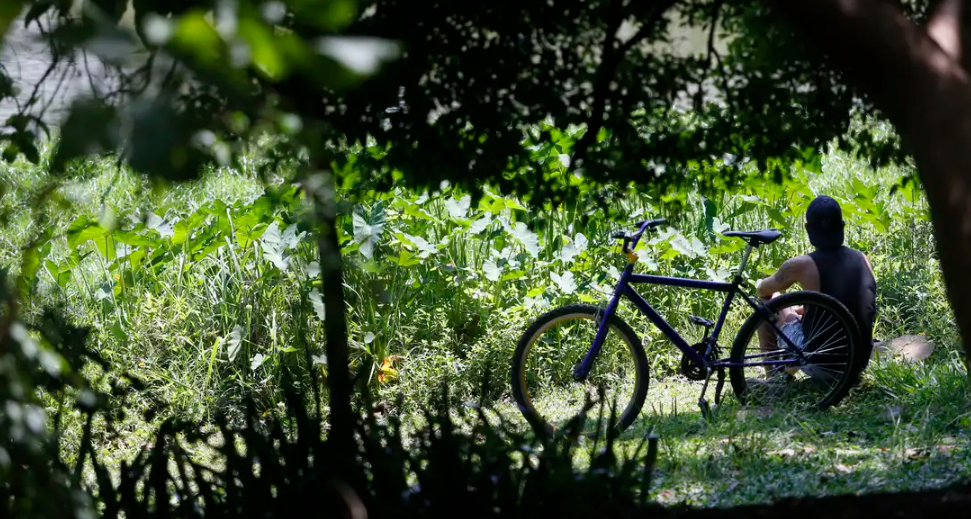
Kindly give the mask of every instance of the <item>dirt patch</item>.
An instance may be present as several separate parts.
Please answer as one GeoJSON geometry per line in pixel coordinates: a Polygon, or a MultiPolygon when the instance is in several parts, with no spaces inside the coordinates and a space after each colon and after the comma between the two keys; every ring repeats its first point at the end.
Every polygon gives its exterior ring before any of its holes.
{"type": "Polygon", "coordinates": [[[936,346],[928,340],[926,336],[922,335],[906,335],[885,341],[876,343],[873,352],[873,356],[898,356],[909,362],[917,362],[922,361],[931,356],[934,351],[936,346]]]}

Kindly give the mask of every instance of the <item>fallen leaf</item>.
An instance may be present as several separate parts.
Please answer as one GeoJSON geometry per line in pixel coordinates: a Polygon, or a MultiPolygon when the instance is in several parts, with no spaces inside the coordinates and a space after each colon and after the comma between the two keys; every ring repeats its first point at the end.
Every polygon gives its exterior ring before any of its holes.
{"type": "Polygon", "coordinates": [[[943,455],[950,456],[955,447],[954,445],[937,445],[936,450],[943,455]]]}
{"type": "Polygon", "coordinates": [[[920,460],[926,458],[928,454],[926,449],[922,448],[910,448],[905,451],[905,456],[908,460],[915,461],[920,460]]]}

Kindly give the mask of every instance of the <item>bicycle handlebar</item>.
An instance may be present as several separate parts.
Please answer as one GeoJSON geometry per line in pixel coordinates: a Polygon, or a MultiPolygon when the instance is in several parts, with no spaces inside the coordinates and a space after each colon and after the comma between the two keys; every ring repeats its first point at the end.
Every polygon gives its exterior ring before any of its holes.
{"type": "Polygon", "coordinates": [[[615,239],[624,239],[623,252],[628,252],[628,246],[631,245],[636,246],[643,233],[646,231],[653,230],[660,225],[666,223],[666,219],[662,218],[647,220],[643,220],[636,223],[639,228],[636,233],[630,234],[624,231],[615,232],[612,236],[615,239]]]}

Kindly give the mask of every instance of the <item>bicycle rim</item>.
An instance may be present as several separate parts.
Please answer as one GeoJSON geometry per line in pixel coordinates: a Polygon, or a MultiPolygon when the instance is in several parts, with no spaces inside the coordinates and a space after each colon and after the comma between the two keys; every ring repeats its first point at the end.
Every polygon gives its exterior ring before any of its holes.
{"type": "Polygon", "coordinates": [[[574,379],[573,371],[593,343],[598,324],[595,318],[595,312],[584,309],[572,310],[568,308],[560,312],[553,312],[535,323],[524,337],[517,351],[516,371],[513,375],[521,393],[520,404],[526,407],[524,411],[535,425],[541,425],[551,432],[560,433],[567,431],[571,421],[584,413],[578,428],[581,434],[590,436],[606,430],[614,406],[616,406],[616,422],[625,422],[621,427],[627,427],[639,410],[639,385],[646,380],[647,373],[640,373],[647,363],[638,361],[642,355],[638,340],[614,324],[610,325],[602,348],[587,379],[581,382],[574,379]]]}
{"type": "MultiPolygon", "coordinates": [[[[771,302],[769,307],[783,336],[800,348],[806,361],[804,365],[794,364],[780,364],[769,366],[748,366],[731,368],[730,374],[735,392],[747,405],[774,406],[781,405],[824,409],[836,404],[845,396],[853,382],[856,345],[857,340],[855,323],[847,311],[833,299],[818,294],[792,293],[771,302]],[[791,316],[796,309],[801,309],[803,313],[798,319],[791,316]]],[[[731,358],[733,363],[769,361],[780,362],[797,360],[798,356],[784,338],[774,331],[756,314],[743,326],[733,346],[731,358]]]]}

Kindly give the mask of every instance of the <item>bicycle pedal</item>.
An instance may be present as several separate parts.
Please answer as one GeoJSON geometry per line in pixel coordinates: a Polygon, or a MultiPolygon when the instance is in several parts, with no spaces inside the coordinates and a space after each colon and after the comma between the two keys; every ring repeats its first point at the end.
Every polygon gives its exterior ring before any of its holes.
{"type": "Polygon", "coordinates": [[[711,409],[709,404],[707,400],[701,397],[698,402],[703,418],[707,420],[711,420],[711,409]]]}
{"type": "Polygon", "coordinates": [[[707,327],[705,328],[710,328],[714,326],[714,322],[709,319],[693,315],[689,317],[689,321],[693,324],[700,326],[707,327]]]}

